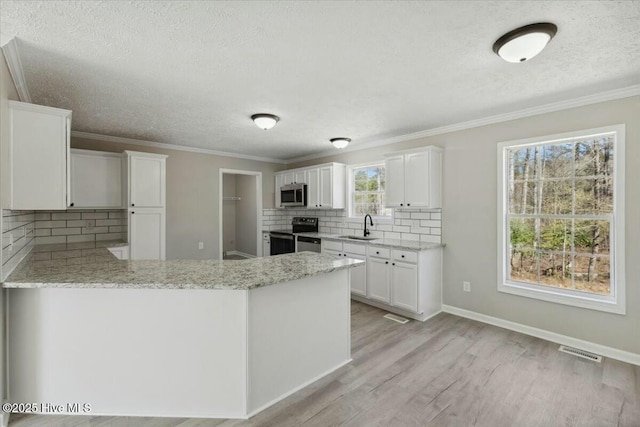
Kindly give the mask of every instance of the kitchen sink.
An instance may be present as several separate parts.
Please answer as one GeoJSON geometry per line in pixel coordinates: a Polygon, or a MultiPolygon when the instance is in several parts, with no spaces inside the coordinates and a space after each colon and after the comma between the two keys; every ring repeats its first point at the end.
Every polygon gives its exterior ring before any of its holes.
{"type": "Polygon", "coordinates": [[[341,238],[355,240],[361,240],[365,241],[374,240],[380,239],[377,237],[373,237],[355,236],[338,236],[338,238],[341,238]]]}

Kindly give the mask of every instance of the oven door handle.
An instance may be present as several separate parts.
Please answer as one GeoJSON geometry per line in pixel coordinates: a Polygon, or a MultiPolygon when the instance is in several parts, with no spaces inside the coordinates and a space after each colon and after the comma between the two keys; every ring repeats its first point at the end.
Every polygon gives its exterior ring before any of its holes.
{"type": "Polygon", "coordinates": [[[269,236],[273,239],[277,239],[290,240],[294,240],[294,237],[291,235],[277,234],[273,234],[273,233],[269,236]]]}

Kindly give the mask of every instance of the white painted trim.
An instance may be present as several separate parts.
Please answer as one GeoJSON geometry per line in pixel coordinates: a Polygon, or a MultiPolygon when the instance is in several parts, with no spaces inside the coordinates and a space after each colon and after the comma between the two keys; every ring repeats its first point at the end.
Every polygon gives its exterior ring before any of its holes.
{"type": "Polygon", "coordinates": [[[249,175],[256,176],[256,223],[257,236],[256,245],[256,257],[263,257],[262,251],[263,247],[262,243],[263,237],[262,222],[263,224],[263,215],[262,180],[262,172],[219,168],[219,193],[218,197],[219,211],[219,219],[218,223],[219,229],[219,260],[223,259],[223,196],[223,174],[249,175]]]}
{"type": "Polygon", "coordinates": [[[334,150],[327,150],[319,153],[286,160],[287,164],[327,157],[348,152],[358,151],[426,137],[444,134],[524,118],[578,107],[640,95],[640,84],[622,88],[543,105],[487,117],[435,128],[413,133],[370,142],[364,142],[353,144],[346,148],[339,151],[334,150]]]}
{"type": "Polygon", "coordinates": [[[353,360],[351,358],[338,365],[315,377],[293,389],[283,394],[269,402],[261,406],[248,414],[248,418],[250,418],[282,400],[291,395],[297,392],[311,384],[317,381],[348,364],[353,360]]]}
{"type": "Polygon", "coordinates": [[[625,251],[624,195],[625,169],[625,123],[595,128],[562,133],[497,143],[497,242],[498,246],[497,261],[497,290],[501,292],[550,302],[622,315],[626,315],[625,251]],[[614,295],[606,297],[574,291],[531,284],[508,281],[507,244],[507,221],[508,198],[506,190],[508,160],[505,153],[508,148],[534,146],[542,144],[557,143],[596,136],[615,133],[614,176],[614,204],[612,224],[614,231],[611,235],[612,245],[610,258],[613,262],[611,271],[614,295]]]}
{"type": "Polygon", "coordinates": [[[452,306],[447,305],[443,305],[442,308],[444,312],[510,330],[556,343],[573,347],[585,350],[614,359],[628,363],[640,366],[640,354],[630,352],[579,339],[545,330],[498,318],[452,306]]]}
{"type": "Polygon", "coordinates": [[[27,111],[38,113],[44,113],[49,115],[53,115],[66,118],[71,119],[72,115],[72,111],[58,108],[29,103],[18,101],[9,100],[8,103],[9,107],[12,109],[27,111]]]}
{"type": "Polygon", "coordinates": [[[202,154],[244,159],[273,163],[284,164],[289,162],[280,159],[261,157],[228,152],[194,147],[173,144],[134,139],[130,138],[111,136],[78,131],[72,131],[71,134],[72,137],[101,141],[118,143],[134,145],[150,147],[171,150],[182,151],[202,154]]]}
{"type": "Polygon", "coordinates": [[[438,311],[428,316],[423,313],[415,313],[396,307],[380,302],[374,300],[363,296],[351,293],[351,299],[356,301],[379,308],[386,311],[393,313],[419,321],[424,322],[438,315],[443,311],[438,311]]]}
{"type": "Polygon", "coordinates": [[[31,103],[31,99],[24,74],[16,39],[12,37],[6,44],[2,46],[2,50],[7,63],[8,68],[19,97],[22,102],[31,103]]]}
{"type": "Polygon", "coordinates": [[[234,255],[241,256],[247,258],[256,258],[256,256],[239,251],[234,250],[232,251],[227,251],[227,255],[234,255]]]}

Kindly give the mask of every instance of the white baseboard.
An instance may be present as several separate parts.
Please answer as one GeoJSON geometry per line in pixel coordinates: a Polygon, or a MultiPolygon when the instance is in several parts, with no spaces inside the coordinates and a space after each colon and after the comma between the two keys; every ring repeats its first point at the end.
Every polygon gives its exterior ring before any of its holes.
{"type": "Polygon", "coordinates": [[[252,411],[248,414],[248,418],[250,418],[266,409],[280,401],[302,389],[326,376],[348,364],[353,360],[350,358],[342,363],[341,363],[325,372],[309,380],[295,388],[287,392],[267,403],[252,411]]]}
{"type": "Polygon", "coordinates": [[[241,256],[247,258],[256,258],[256,255],[249,254],[239,251],[234,250],[232,251],[226,251],[226,254],[229,255],[234,255],[241,256]]]}
{"type": "Polygon", "coordinates": [[[351,299],[361,302],[365,304],[370,305],[395,314],[412,319],[424,322],[432,318],[443,311],[438,311],[433,313],[429,315],[423,313],[419,314],[415,313],[395,307],[389,305],[384,303],[380,302],[355,294],[351,294],[351,299]]]}
{"type": "Polygon", "coordinates": [[[640,366],[640,354],[630,352],[598,344],[564,335],[506,320],[448,305],[443,305],[442,308],[444,312],[500,327],[556,343],[565,345],[585,350],[607,357],[628,363],[640,366]]]}

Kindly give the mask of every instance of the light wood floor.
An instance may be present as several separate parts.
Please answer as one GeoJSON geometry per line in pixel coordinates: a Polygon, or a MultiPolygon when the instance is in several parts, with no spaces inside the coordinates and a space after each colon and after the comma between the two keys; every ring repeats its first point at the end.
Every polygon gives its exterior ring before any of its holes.
{"type": "Polygon", "coordinates": [[[352,350],[353,362],[247,421],[164,418],[37,416],[12,415],[10,426],[15,427],[38,426],[180,427],[229,426],[425,426],[485,426],[489,427],[566,426],[640,426],[640,367],[608,359],[600,364],[558,352],[556,344],[444,313],[425,323],[412,321],[404,325],[382,318],[384,311],[356,302],[352,302],[352,350]]]}

